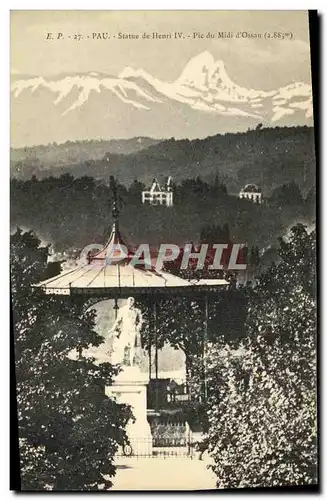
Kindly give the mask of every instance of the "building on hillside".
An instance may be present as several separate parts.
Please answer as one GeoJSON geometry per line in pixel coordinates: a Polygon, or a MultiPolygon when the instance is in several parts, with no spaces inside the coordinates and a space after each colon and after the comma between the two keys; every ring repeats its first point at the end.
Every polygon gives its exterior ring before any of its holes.
{"type": "Polygon", "coordinates": [[[247,184],[245,187],[240,190],[239,197],[241,199],[247,199],[255,203],[260,204],[262,203],[262,190],[257,185],[253,184],[247,184]]]}
{"type": "Polygon", "coordinates": [[[142,191],[142,204],[159,205],[164,205],[168,207],[173,206],[173,194],[172,177],[168,177],[167,181],[164,187],[161,187],[159,183],[156,179],[153,180],[152,185],[149,190],[142,191]]]}

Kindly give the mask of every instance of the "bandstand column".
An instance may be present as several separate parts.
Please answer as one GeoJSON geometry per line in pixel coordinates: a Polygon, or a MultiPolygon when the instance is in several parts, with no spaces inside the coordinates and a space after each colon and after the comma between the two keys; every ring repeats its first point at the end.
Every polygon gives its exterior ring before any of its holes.
{"type": "Polygon", "coordinates": [[[119,307],[118,302],[118,300],[116,296],[114,299],[114,305],[113,307],[115,316],[115,320],[117,319],[119,307]]]}
{"type": "Polygon", "coordinates": [[[159,408],[158,407],[158,357],[157,326],[157,306],[156,299],[153,304],[153,328],[154,332],[155,350],[155,409],[159,408]]]}
{"type": "Polygon", "coordinates": [[[208,328],[208,296],[209,295],[205,294],[205,299],[204,320],[204,324],[203,345],[203,361],[204,383],[204,399],[206,402],[207,398],[207,350],[208,328]]]}
{"type": "Polygon", "coordinates": [[[152,371],[151,369],[152,357],[151,352],[152,346],[151,323],[150,326],[148,335],[148,348],[149,366],[149,380],[151,380],[152,371]]]}

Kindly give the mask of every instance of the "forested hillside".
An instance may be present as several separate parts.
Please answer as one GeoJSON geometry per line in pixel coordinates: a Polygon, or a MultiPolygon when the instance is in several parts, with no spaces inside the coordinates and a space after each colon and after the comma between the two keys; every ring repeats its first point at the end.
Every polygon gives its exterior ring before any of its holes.
{"type": "MultiPolygon", "coordinates": [[[[122,184],[117,185],[121,211],[120,218],[122,231],[129,243],[133,245],[148,243],[155,246],[161,243],[176,243],[182,245],[189,241],[199,242],[205,228],[228,225],[231,241],[257,246],[261,249],[275,243],[278,237],[283,234],[296,222],[312,223],[315,218],[315,189],[310,190],[307,196],[303,197],[297,184],[290,183],[275,189],[270,198],[266,198],[264,205],[257,205],[247,200],[241,200],[234,196],[228,194],[226,187],[217,174],[212,183],[204,182],[200,177],[183,180],[174,187],[174,207],[141,205],[141,192],[145,185],[136,180],[128,189],[122,184]]],[[[108,184],[90,177],[74,178],[67,174],[58,178],[32,179],[27,181],[11,180],[11,225],[32,229],[47,242],[53,243],[57,250],[81,249],[89,243],[103,243],[107,236],[111,226],[112,193],[108,184]]]]}
{"type": "Polygon", "coordinates": [[[242,186],[249,182],[259,184],[267,196],[274,188],[293,181],[297,183],[304,194],[314,185],[315,173],[314,140],[312,127],[257,128],[243,133],[218,135],[201,140],[177,140],[173,139],[152,143],[150,139],[145,139],[143,144],[134,141],[124,148],[130,154],[119,154],[117,147],[111,146],[104,150],[104,142],[99,145],[92,141],[84,143],[80,150],[74,142],[67,145],[54,145],[22,150],[13,150],[11,158],[11,172],[13,177],[26,180],[35,175],[38,179],[69,173],[75,177],[91,176],[99,180],[108,181],[110,175],[114,175],[120,183],[128,186],[136,179],[147,184],[156,176],[160,180],[169,175],[177,182],[200,175],[205,180],[211,183],[218,170],[230,193],[237,193],[242,186]]]}
{"type": "Polygon", "coordinates": [[[30,147],[16,148],[11,148],[11,159],[12,173],[25,178],[34,173],[34,168],[37,171],[55,171],[55,167],[61,167],[77,163],[82,163],[86,161],[103,159],[104,155],[108,153],[121,155],[134,153],[159,142],[158,140],[146,137],[136,137],[131,139],[92,140],[74,141],[68,141],[59,144],[55,143],[30,147]]]}

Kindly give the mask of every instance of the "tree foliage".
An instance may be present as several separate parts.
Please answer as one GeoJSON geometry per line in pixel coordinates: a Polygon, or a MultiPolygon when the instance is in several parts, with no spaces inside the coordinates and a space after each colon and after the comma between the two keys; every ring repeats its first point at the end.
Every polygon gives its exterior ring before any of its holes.
{"type": "Polygon", "coordinates": [[[271,195],[270,199],[272,203],[283,205],[299,205],[303,204],[303,198],[300,190],[298,185],[293,181],[291,183],[282,185],[274,190],[271,195]]]}
{"type": "Polygon", "coordinates": [[[317,480],[316,371],[316,315],[315,292],[315,232],[309,233],[303,225],[294,226],[287,238],[280,241],[280,263],[273,266],[259,278],[257,286],[250,293],[246,323],[247,337],[236,343],[222,343],[209,346],[207,359],[208,373],[208,412],[209,429],[206,439],[208,449],[214,461],[213,469],[217,476],[217,488],[265,487],[315,484],[317,480]]]}
{"type": "Polygon", "coordinates": [[[115,473],[113,458],[119,444],[123,443],[126,437],[124,428],[131,415],[129,408],[119,405],[105,396],[104,387],[111,384],[118,370],[108,363],[96,365],[93,359],[84,358],[82,350],[90,345],[100,345],[103,340],[94,330],[94,311],[83,312],[83,301],[65,301],[63,297],[44,296],[41,291],[31,289],[31,285],[47,277],[47,248],[40,246],[40,241],[30,232],[23,233],[19,230],[11,237],[11,271],[16,379],[22,490],[89,490],[108,489],[112,484],[110,479],[115,473]],[[81,353],[78,360],[69,359],[68,354],[74,349],[81,353]]]}

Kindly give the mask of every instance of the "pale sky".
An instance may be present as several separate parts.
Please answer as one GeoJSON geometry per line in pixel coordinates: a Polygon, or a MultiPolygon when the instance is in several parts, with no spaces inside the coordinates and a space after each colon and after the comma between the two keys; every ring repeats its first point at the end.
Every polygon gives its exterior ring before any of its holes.
{"type": "Polygon", "coordinates": [[[192,57],[204,51],[209,51],[215,58],[224,60],[228,75],[240,85],[267,90],[298,81],[310,84],[310,62],[308,20],[307,11],[123,11],[11,11],[11,74],[35,75],[44,76],[65,73],[74,73],[94,71],[117,76],[127,65],[136,69],[141,68],[156,77],[171,82],[178,77],[186,64],[192,57]],[[293,40],[239,39],[193,39],[193,33],[198,31],[205,34],[209,31],[213,32],[244,31],[263,34],[268,31],[293,32],[293,40]],[[112,36],[120,33],[141,35],[146,31],[152,36],[153,32],[163,33],[182,32],[186,34],[185,39],[179,40],[142,39],[136,40],[121,40],[112,38],[108,40],[92,40],[92,32],[109,32],[112,36]],[[45,40],[48,32],[55,33],[63,32],[65,40],[45,40]],[[77,34],[83,35],[85,39],[79,41],[72,39],[77,34]]]}

